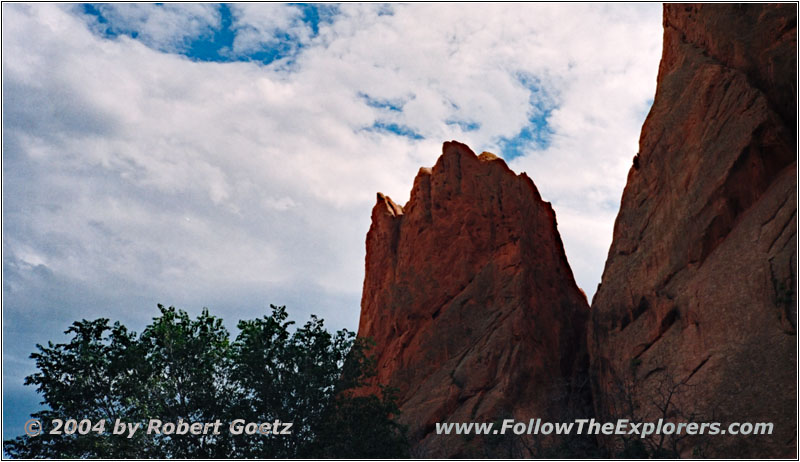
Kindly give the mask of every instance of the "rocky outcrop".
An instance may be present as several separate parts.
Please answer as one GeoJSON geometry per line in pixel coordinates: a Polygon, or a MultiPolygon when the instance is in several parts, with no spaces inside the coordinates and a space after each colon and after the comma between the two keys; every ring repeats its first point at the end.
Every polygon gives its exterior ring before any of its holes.
{"type": "Polygon", "coordinates": [[[569,268],[550,204],[543,201],[532,181],[525,174],[515,175],[502,160],[487,152],[477,156],[464,144],[448,142],[433,169],[420,168],[408,202],[403,208],[381,193],[372,212],[372,224],[367,237],[366,272],[358,336],[374,339],[378,373],[374,382],[396,388],[401,410],[400,421],[408,426],[414,456],[437,457],[498,455],[517,456],[532,455],[545,441],[506,441],[499,450],[481,436],[471,440],[461,436],[436,436],[436,422],[491,422],[503,418],[531,419],[535,417],[556,419],[583,403],[580,398],[587,362],[584,339],[589,307],[569,268]]]}
{"type": "Polygon", "coordinates": [[[727,4],[695,5],[681,4],[664,6],[664,42],[655,101],[642,130],[639,152],[629,173],[602,281],[593,300],[589,343],[596,412],[605,419],[619,416],[653,420],[663,416],[673,421],[768,422],[775,424],[772,436],[710,436],[668,440],[664,448],[686,455],[734,457],[796,457],[796,264],[796,4],[727,4]]]}

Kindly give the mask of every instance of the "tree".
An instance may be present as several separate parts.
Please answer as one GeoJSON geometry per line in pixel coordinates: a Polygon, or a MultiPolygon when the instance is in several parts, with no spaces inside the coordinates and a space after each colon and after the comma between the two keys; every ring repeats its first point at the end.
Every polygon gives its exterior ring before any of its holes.
{"type": "MultiPolygon", "coordinates": [[[[643,361],[637,357],[630,360],[629,370],[613,377],[611,381],[611,393],[606,394],[606,415],[610,421],[623,418],[633,422],[656,422],[660,419],[664,422],[711,422],[718,421],[713,410],[711,415],[703,415],[692,410],[691,390],[697,385],[692,383],[693,372],[682,378],[667,366],[667,359],[662,353],[648,361],[651,367],[645,373],[641,370],[643,361]]],[[[628,435],[616,435],[606,438],[606,443],[614,456],[620,458],[680,458],[683,454],[690,453],[694,457],[704,457],[711,439],[705,435],[692,435],[677,432],[672,434],[656,433],[642,437],[638,434],[628,435]]]]}
{"type": "Polygon", "coordinates": [[[237,404],[237,414],[249,421],[260,422],[288,421],[293,423],[292,434],[261,440],[256,444],[248,444],[241,440],[253,438],[241,435],[236,442],[244,448],[242,457],[275,457],[286,458],[309,457],[394,457],[406,455],[404,430],[387,416],[400,414],[391,395],[358,397],[352,392],[365,384],[364,380],[374,374],[372,358],[367,355],[368,343],[346,330],[331,334],[325,329],[323,320],[314,316],[303,326],[290,333],[288,315],[283,307],[273,307],[272,316],[239,323],[240,332],[233,349],[233,376],[243,392],[237,404]]]}
{"type": "MultiPolygon", "coordinates": [[[[52,422],[54,418],[64,421],[69,419],[112,422],[118,418],[133,419],[137,411],[136,398],[128,394],[135,386],[141,366],[141,350],[134,334],[118,323],[109,326],[109,319],[102,318],[92,321],[83,320],[74,323],[65,333],[74,335],[69,343],[54,345],[50,342],[47,347],[37,345],[39,352],[31,355],[40,371],[26,378],[25,385],[35,385],[49,408],[32,415],[42,422],[52,422]]],[[[13,457],[72,457],[77,458],[99,456],[112,458],[132,457],[138,453],[148,456],[151,446],[137,439],[116,439],[107,435],[88,434],[83,436],[73,435],[52,435],[46,431],[36,438],[22,437],[4,442],[5,452],[13,457]]]]}
{"type": "Polygon", "coordinates": [[[272,306],[271,314],[260,319],[238,322],[239,334],[233,343],[221,320],[204,311],[193,321],[185,311],[159,305],[160,315],[138,336],[117,322],[111,327],[108,319],[76,321],[65,333],[73,335],[69,343],[36,347],[39,351],[31,355],[40,371],[26,378],[27,385],[36,385],[48,408],[32,415],[47,425],[54,419],[87,419],[93,423],[104,422],[104,431],[67,435],[50,435],[48,426],[39,437],[23,436],[4,442],[5,452],[12,457],[83,458],[171,458],[204,457],[208,458],[377,457],[399,457],[408,455],[404,429],[391,418],[399,413],[390,392],[379,396],[354,393],[374,371],[368,343],[346,330],[330,334],[324,327],[324,321],[314,316],[303,326],[292,331],[285,307],[272,306]],[[150,418],[168,422],[222,422],[219,434],[152,435],[144,432],[150,418]],[[236,419],[258,423],[292,422],[291,435],[231,434],[228,425],[236,419]],[[132,437],[110,434],[116,421],[141,425],[132,437]]]}

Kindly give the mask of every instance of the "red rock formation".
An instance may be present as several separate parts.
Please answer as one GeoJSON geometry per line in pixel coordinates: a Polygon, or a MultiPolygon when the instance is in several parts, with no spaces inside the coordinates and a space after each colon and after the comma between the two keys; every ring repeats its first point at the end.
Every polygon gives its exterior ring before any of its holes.
{"type": "Polygon", "coordinates": [[[654,104],[642,130],[639,155],[630,171],[602,280],[593,301],[589,343],[596,412],[603,418],[618,416],[655,419],[664,415],[670,420],[743,421],[775,423],[772,436],[713,436],[672,441],[680,455],[702,454],[720,457],[796,457],[796,264],[796,4],[700,5],[681,4],[664,6],[664,43],[654,104]]]}
{"type": "MultiPolygon", "coordinates": [[[[366,271],[358,336],[375,339],[377,358],[377,382],[397,388],[402,414],[400,420],[409,426],[413,455],[431,457],[505,455],[509,452],[494,452],[485,444],[469,445],[463,436],[435,436],[435,422],[491,422],[503,417],[529,418],[563,416],[570,405],[570,390],[578,387],[572,379],[586,369],[585,334],[588,306],[584,295],[576,285],[566,259],[550,203],[543,202],[533,182],[525,174],[515,175],[502,160],[487,152],[477,156],[464,144],[448,142],[433,169],[420,168],[408,203],[402,208],[380,193],[372,214],[372,224],[367,237],[366,271]]],[[[530,450],[519,446],[509,455],[531,455],[530,450]]]]}

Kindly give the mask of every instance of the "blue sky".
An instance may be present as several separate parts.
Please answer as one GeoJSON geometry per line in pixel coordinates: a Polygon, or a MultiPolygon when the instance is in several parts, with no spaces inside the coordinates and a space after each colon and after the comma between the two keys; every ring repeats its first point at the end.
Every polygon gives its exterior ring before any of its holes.
{"type": "Polygon", "coordinates": [[[317,313],[333,328],[357,328],[364,263],[364,242],[376,190],[405,203],[419,166],[433,166],[445,140],[455,139],[502,156],[516,172],[527,172],[556,212],[567,255],[580,286],[591,296],[600,278],[622,189],[654,91],[661,44],[661,7],[657,4],[390,4],[91,4],[3,4],[3,362],[4,438],[16,435],[39,398],[21,382],[34,368],[28,357],[38,343],[64,340],[62,333],[73,320],[105,316],[139,330],[157,313],[157,302],[198,313],[205,305],[233,326],[236,320],[261,316],[271,304],[287,305],[295,320],[317,313]]]}

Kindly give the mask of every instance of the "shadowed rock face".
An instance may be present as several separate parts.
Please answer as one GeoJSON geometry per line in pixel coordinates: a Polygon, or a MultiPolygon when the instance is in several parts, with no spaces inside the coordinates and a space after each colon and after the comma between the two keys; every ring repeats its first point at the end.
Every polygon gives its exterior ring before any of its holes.
{"type": "MultiPolygon", "coordinates": [[[[523,419],[564,416],[567,409],[580,405],[580,379],[586,371],[585,328],[589,309],[584,295],[576,285],[566,259],[551,205],[542,200],[532,181],[525,174],[515,175],[502,160],[487,152],[477,156],[464,144],[448,142],[434,168],[419,170],[408,203],[402,208],[380,193],[372,214],[372,224],[367,237],[366,271],[358,336],[374,338],[377,357],[377,381],[397,389],[402,413],[400,420],[408,425],[413,455],[430,457],[484,455],[485,441],[468,443],[462,436],[435,436],[435,422],[494,421],[502,417],[523,419]]],[[[520,444],[513,455],[530,455],[531,451],[520,444]]]]}
{"type": "Polygon", "coordinates": [[[593,300],[589,342],[595,411],[603,418],[635,412],[640,418],[655,419],[662,416],[666,390],[673,389],[666,415],[675,422],[693,415],[695,421],[745,422],[773,422],[773,436],[717,436],[679,441],[676,447],[684,456],[699,448],[709,456],[746,457],[796,457],[796,222],[796,5],[678,5],[664,6],[664,43],[654,104],[642,130],[639,153],[629,173],[602,282],[593,300]]]}

